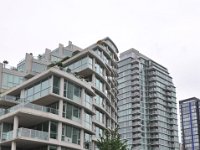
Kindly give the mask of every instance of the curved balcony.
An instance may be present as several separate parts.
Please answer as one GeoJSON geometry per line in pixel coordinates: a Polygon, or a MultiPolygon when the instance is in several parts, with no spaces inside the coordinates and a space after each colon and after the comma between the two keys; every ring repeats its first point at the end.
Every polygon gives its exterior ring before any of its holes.
{"type": "Polygon", "coordinates": [[[21,104],[14,106],[8,109],[3,110],[0,112],[0,116],[13,112],[21,109],[22,108],[28,108],[41,111],[50,113],[54,114],[58,114],[58,110],[48,107],[38,105],[30,103],[21,103],[21,104]]]}

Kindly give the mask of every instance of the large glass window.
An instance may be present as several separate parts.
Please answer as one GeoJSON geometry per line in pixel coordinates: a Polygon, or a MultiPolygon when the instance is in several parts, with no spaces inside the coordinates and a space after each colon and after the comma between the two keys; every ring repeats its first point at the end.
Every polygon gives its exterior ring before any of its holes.
{"type": "Polygon", "coordinates": [[[62,140],[67,142],[76,144],[80,145],[80,129],[76,128],[72,126],[67,125],[63,125],[62,132],[62,140]]]}
{"type": "Polygon", "coordinates": [[[25,61],[22,61],[21,63],[17,65],[17,70],[23,72],[25,71],[25,61]]]}
{"type": "Polygon", "coordinates": [[[41,64],[39,63],[33,62],[32,67],[32,71],[38,73],[39,73],[47,69],[47,66],[45,64],[41,64]]]}
{"type": "Polygon", "coordinates": [[[3,76],[2,87],[6,89],[11,88],[20,84],[23,82],[23,77],[18,76],[16,75],[5,73],[3,73],[3,76]]]}
{"type": "Polygon", "coordinates": [[[53,76],[53,93],[58,94],[59,94],[60,88],[60,78],[55,76],[53,76]]]}
{"type": "Polygon", "coordinates": [[[47,150],[57,150],[57,146],[51,146],[53,145],[49,146],[49,149],[47,150]]]}
{"type": "Polygon", "coordinates": [[[91,96],[87,93],[85,93],[85,106],[90,109],[92,109],[92,96],[91,96]]]}
{"type": "Polygon", "coordinates": [[[103,82],[101,81],[97,78],[96,77],[95,84],[96,88],[100,90],[101,91],[103,91],[103,82]]]}
{"type": "Polygon", "coordinates": [[[101,128],[97,127],[95,127],[96,134],[96,138],[100,138],[103,134],[103,130],[101,128]]]}
{"type": "Polygon", "coordinates": [[[50,121],[50,138],[56,139],[57,137],[57,131],[58,127],[57,122],[50,121]]]}
{"type": "Polygon", "coordinates": [[[100,122],[100,123],[104,123],[104,118],[103,113],[99,112],[101,111],[96,110],[96,120],[100,122]]]}
{"type": "Polygon", "coordinates": [[[90,114],[86,113],[85,114],[85,127],[89,129],[92,129],[92,116],[90,114]]]}
{"type": "Polygon", "coordinates": [[[63,117],[76,121],[80,121],[80,108],[79,108],[68,103],[64,103],[63,106],[63,117]]]}
{"type": "Polygon", "coordinates": [[[77,85],[73,83],[68,81],[69,82],[65,81],[64,86],[64,96],[72,100],[79,101],[81,98],[81,87],[80,87],[77,85]]]}
{"type": "Polygon", "coordinates": [[[97,94],[96,93],[95,101],[96,99],[96,104],[99,106],[104,108],[105,106],[104,102],[102,97],[97,94]]]}
{"type": "Polygon", "coordinates": [[[83,69],[88,68],[88,67],[92,69],[92,58],[88,57],[83,57],[85,58],[82,58],[75,62],[66,67],[67,68],[68,68],[73,72],[77,72],[83,69]]]}
{"type": "Polygon", "coordinates": [[[50,81],[51,79],[49,78],[36,84],[32,87],[29,88],[25,90],[25,97],[27,101],[31,101],[35,99],[37,99],[48,94],[50,91],[50,81]]]}
{"type": "Polygon", "coordinates": [[[102,76],[103,76],[103,69],[97,62],[95,65],[95,72],[96,72],[102,76]]]}
{"type": "Polygon", "coordinates": [[[86,150],[93,149],[91,148],[92,146],[92,135],[88,134],[89,133],[84,133],[84,147],[86,150]]]}

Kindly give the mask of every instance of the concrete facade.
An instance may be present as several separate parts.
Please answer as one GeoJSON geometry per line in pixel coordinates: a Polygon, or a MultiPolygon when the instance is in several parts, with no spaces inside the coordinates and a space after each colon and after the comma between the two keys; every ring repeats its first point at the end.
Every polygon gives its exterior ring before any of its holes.
{"type": "MultiPolygon", "coordinates": [[[[1,95],[0,102],[1,111],[0,112],[0,149],[3,150],[74,150],[99,150],[96,146],[97,139],[103,134],[103,130],[108,129],[113,129],[117,127],[117,79],[117,63],[118,59],[117,55],[118,51],[117,48],[110,38],[105,38],[84,49],[79,48],[71,43],[65,48],[61,43],[58,48],[53,51],[47,49],[44,54],[34,58],[32,54],[26,54],[26,58],[17,65],[17,70],[13,71],[3,67],[2,70],[9,70],[12,75],[20,74],[23,78],[22,82],[4,90],[1,95]],[[62,65],[49,66],[50,64],[60,62],[62,65]],[[37,68],[37,66],[42,68],[37,68]]],[[[7,81],[2,77],[2,83],[9,81],[10,74],[7,81]]]]}

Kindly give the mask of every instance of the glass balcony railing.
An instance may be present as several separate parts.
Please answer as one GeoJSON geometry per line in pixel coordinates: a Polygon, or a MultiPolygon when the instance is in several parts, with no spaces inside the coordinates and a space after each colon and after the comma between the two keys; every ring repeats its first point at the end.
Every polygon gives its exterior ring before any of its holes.
{"type": "Polygon", "coordinates": [[[4,115],[8,113],[13,112],[22,108],[28,108],[40,111],[47,112],[54,114],[58,114],[58,110],[56,109],[44,106],[42,106],[30,103],[23,103],[19,104],[8,109],[1,110],[0,112],[0,116],[4,115]]]}
{"type": "Polygon", "coordinates": [[[24,101],[25,100],[18,97],[9,95],[5,95],[5,96],[0,97],[0,101],[1,100],[12,102],[19,103],[24,101]]]}
{"type": "Polygon", "coordinates": [[[25,108],[28,108],[41,111],[46,112],[48,112],[54,114],[58,114],[58,110],[50,107],[43,106],[37,105],[30,103],[29,103],[25,105],[25,108]]]}
{"type": "Polygon", "coordinates": [[[12,139],[13,137],[13,131],[8,131],[10,132],[3,132],[2,135],[1,141],[7,141],[12,139]]]}
{"type": "Polygon", "coordinates": [[[42,140],[47,140],[45,141],[49,140],[49,136],[48,132],[47,132],[36,130],[24,128],[19,128],[17,132],[17,137],[21,137],[32,138],[42,140]]]}

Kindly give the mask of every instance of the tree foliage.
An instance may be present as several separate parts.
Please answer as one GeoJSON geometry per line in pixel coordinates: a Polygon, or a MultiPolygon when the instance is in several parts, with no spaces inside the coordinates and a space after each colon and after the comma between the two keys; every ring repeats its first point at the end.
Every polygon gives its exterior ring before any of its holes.
{"type": "Polygon", "coordinates": [[[126,142],[128,141],[122,141],[120,138],[120,136],[118,132],[118,128],[117,128],[113,130],[110,130],[108,129],[104,131],[104,135],[100,137],[100,140],[98,140],[97,145],[97,146],[99,149],[100,150],[127,150],[127,146],[126,142]]]}

